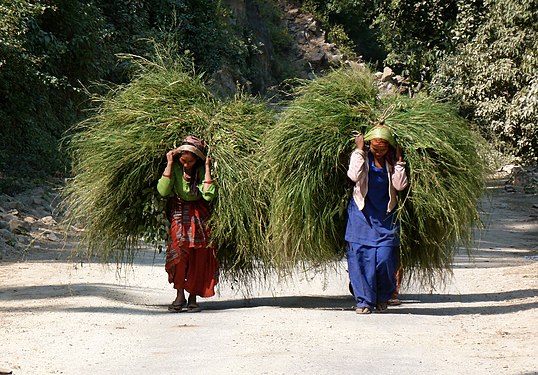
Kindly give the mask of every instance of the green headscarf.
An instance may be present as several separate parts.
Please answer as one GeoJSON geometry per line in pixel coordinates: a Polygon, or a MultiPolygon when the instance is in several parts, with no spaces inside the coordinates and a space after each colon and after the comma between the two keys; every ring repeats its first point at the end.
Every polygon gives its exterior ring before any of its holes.
{"type": "Polygon", "coordinates": [[[366,133],[364,137],[364,141],[369,141],[377,138],[385,140],[392,146],[396,148],[397,144],[392,132],[387,126],[379,125],[373,128],[366,133]]]}

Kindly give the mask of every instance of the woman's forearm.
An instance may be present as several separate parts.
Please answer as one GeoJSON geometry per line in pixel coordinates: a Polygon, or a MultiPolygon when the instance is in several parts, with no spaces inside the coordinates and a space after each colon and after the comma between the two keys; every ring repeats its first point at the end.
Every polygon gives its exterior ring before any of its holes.
{"type": "Polygon", "coordinates": [[[168,162],[166,167],[163,173],[163,176],[167,177],[171,177],[172,172],[173,162],[168,162]]]}

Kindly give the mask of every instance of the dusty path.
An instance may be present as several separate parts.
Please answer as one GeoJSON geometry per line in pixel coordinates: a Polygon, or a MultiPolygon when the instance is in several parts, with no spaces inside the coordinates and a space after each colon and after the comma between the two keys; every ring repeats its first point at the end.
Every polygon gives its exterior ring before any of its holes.
{"type": "Polygon", "coordinates": [[[0,367],[12,370],[14,374],[196,374],[455,374],[538,374],[538,260],[538,241],[537,196],[519,192],[507,193],[500,182],[492,188],[492,199],[485,202],[487,228],[477,245],[472,262],[463,256],[456,258],[453,278],[448,284],[433,291],[406,286],[403,291],[404,304],[390,309],[385,313],[360,316],[351,311],[352,298],[348,295],[345,268],[323,275],[298,275],[295,279],[265,287],[255,285],[249,298],[227,285],[221,285],[218,297],[202,301],[203,313],[169,314],[165,306],[173,299],[173,291],[167,283],[161,259],[154,260],[152,251],[140,255],[133,267],[120,272],[95,264],[74,264],[66,260],[66,250],[43,244],[28,250],[24,261],[9,259],[0,262],[0,367]]]}

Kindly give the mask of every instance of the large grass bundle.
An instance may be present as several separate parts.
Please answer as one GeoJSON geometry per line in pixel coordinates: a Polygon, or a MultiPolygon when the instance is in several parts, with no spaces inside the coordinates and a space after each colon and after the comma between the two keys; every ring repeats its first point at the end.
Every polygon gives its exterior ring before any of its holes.
{"type": "Polygon", "coordinates": [[[268,188],[259,177],[259,150],[263,134],[275,121],[274,113],[264,103],[246,95],[239,95],[234,99],[221,103],[208,130],[208,139],[211,146],[210,156],[215,160],[215,167],[218,185],[218,192],[211,221],[212,233],[217,242],[221,266],[237,279],[244,274],[252,276],[266,271],[263,265],[269,266],[271,258],[264,246],[265,232],[268,216],[268,188]]]}
{"type": "Polygon", "coordinates": [[[454,111],[449,105],[437,102],[427,97],[419,97],[411,99],[403,97],[389,97],[381,103],[381,108],[390,109],[385,124],[392,129],[404,151],[410,184],[408,190],[400,195],[400,209],[398,213],[401,224],[401,258],[403,266],[410,271],[409,275],[416,275],[427,284],[440,279],[450,271],[456,250],[460,246],[471,249],[474,229],[481,226],[478,203],[484,189],[487,170],[484,156],[488,146],[480,136],[469,128],[469,124],[454,111]]]}
{"type": "Polygon", "coordinates": [[[265,216],[262,205],[255,206],[262,201],[256,199],[259,193],[251,172],[258,163],[254,160],[254,151],[258,148],[262,133],[273,122],[273,114],[266,105],[253,98],[242,95],[224,102],[214,97],[207,88],[201,75],[196,75],[183,61],[168,59],[156,62],[134,59],[139,65],[139,73],[129,85],[120,87],[104,98],[97,98],[101,104],[96,114],[76,127],[68,145],[73,161],[73,178],[69,180],[63,192],[64,202],[68,220],[80,223],[84,229],[83,243],[89,256],[96,256],[105,261],[128,262],[136,254],[141,238],[159,245],[166,236],[168,224],[165,214],[165,200],[156,192],[156,184],[164,169],[166,152],[180,143],[187,134],[196,135],[209,142],[209,155],[214,161],[214,176],[218,185],[218,195],[215,202],[212,222],[216,242],[222,248],[221,259],[225,270],[235,271],[250,267],[261,254],[254,243],[260,239],[258,219],[265,216]]]}
{"type": "Polygon", "coordinates": [[[273,184],[268,235],[275,255],[275,263],[287,268],[300,262],[311,266],[322,265],[341,258],[344,252],[345,209],[349,200],[352,186],[346,175],[351,151],[354,147],[353,132],[364,132],[377,120],[386,116],[385,123],[393,129],[404,150],[411,187],[401,195],[398,214],[402,222],[402,250],[404,266],[414,274],[431,281],[449,271],[456,246],[468,243],[472,237],[472,230],[479,221],[477,205],[485,178],[484,163],[478,152],[478,137],[470,131],[466,122],[455,114],[448,106],[426,99],[394,97],[379,99],[370,72],[366,69],[359,70],[341,69],[302,85],[280,120],[269,132],[264,141],[264,162],[268,169],[267,180],[273,184]]]}
{"type": "Polygon", "coordinates": [[[147,236],[149,240],[164,236],[166,232],[166,219],[164,213],[164,202],[156,196],[155,183],[162,171],[165,152],[182,139],[186,134],[197,133],[209,124],[216,103],[204,85],[201,76],[196,76],[187,70],[184,63],[157,65],[148,61],[135,59],[139,66],[139,74],[129,85],[120,87],[108,93],[107,97],[95,97],[100,105],[96,113],[74,129],[67,145],[72,159],[72,172],[74,177],[68,181],[63,191],[63,199],[68,219],[84,227],[84,240],[89,256],[95,255],[106,261],[122,261],[131,259],[138,246],[140,236],[147,236]]]}
{"type": "Polygon", "coordinates": [[[302,82],[295,92],[295,99],[288,104],[282,116],[274,127],[269,130],[264,140],[263,161],[267,170],[266,178],[272,189],[268,236],[274,264],[281,269],[288,269],[299,263],[309,266],[325,264],[342,256],[344,233],[344,212],[346,204],[346,193],[351,188],[346,173],[352,142],[352,132],[368,125],[367,115],[375,104],[377,92],[373,84],[373,75],[367,70],[355,70],[349,69],[336,71],[324,77],[302,82]]]}

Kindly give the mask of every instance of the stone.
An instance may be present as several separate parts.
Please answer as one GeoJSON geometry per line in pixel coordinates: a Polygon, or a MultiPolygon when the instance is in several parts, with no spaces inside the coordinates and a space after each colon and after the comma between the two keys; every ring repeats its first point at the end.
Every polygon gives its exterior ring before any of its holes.
{"type": "Polygon", "coordinates": [[[404,80],[404,78],[400,75],[396,75],[393,77],[395,81],[399,84],[402,84],[404,80]]]}
{"type": "Polygon", "coordinates": [[[348,66],[352,68],[357,70],[361,69],[365,67],[365,65],[364,63],[360,63],[356,61],[353,61],[347,60],[346,63],[348,66]]]}
{"type": "Polygon", "coordinates": [[[10,243],[14,244],[16,242],[16,238],[14,234],[8,229],[0,229],[0,238],[1,238],[6,241],[5,242],[9,244],[10,243]]]}
{"type": "Polygon", "coordinates": [[[315,33],[319,31],[319,29],[318,25],[316,21],[312,21],[307,27],[307,30],[311,32],[315,33]]]}
{"type": "Polygon", "coordinates": [[[18,244],[27,246],[28,245],[29,245],[31,240],[29,236],[25,235],[19,235],[15,237],[18,244]]]}
{"type": "Polygon", "coordinates": [[[37,219],[31,216],[28,216],[24,218],[24,222],[31,224],[35,223],[36,221],[37,223],[37,219]]]}
{"type": "Polygon", "coordinates": [[[511,185],[506,185],[504,188],[505,191],[509,192],[513,193],[511,192],[516,192],[516,189],[511,185]]]}
{"type": "Polygon", "coordinates": [[[41,217],[40,221],[45,224],[47,225],[51,225],[52,226],[57,225],[57,223],[55,219],[51,216],[46,216],[42,218],[41,217]]]}
{"type": "Polygon", "coordinates": [[[390,82],[394,76],[394,73],[391,68],[387,67],[385,67],[382,74],[381,78],[381,82],[390,82]]]}
{"type": "Polygon", "coordinates": [[[343,55],[341,54],[326,54],[329,62],[332,64],[335,64],[341,62],[343,58],[343,55]]]}
{"type": "Polygon", "coordinates": [[[325,53],[322,51],[318,50],[314,50],[312,51],[311,51],[306,54],[306,58],[311,62],[317,64],[321,63],[326,57],[325,53]]]}
{"type": "Polygon", "coordinates": [[[31,228],[29,224],[19,219],[13,219],[9,221],[9,227],[11,232],[15,234],[26,234],[30,232],[31,228]]]}
{"type": "Polygon", "coordinates": [[[2,204],[4,209],[8,211],[8,212],[15,211],[21,211],[23,208],[24,207],[22,203],[18,201],[14,200],[14,201],[5,202],[2,204]]]}

